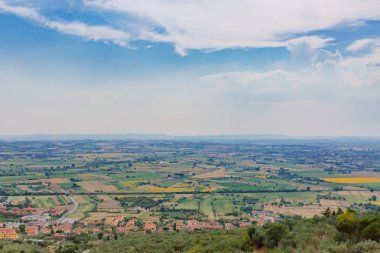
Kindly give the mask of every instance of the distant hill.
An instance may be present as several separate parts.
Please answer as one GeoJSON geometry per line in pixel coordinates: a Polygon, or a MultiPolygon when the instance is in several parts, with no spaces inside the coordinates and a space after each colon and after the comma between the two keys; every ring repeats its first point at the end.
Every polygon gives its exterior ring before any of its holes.
{"type": "Polygon", "coordinates": [[[271,141],[280,140],[342,140],[346,141],[361,140],[366,140],[371,141],[380,139],[379,137],[337,137],[319,136],[315,137],[305,136],[300,136],[278,135],[274,134],[230,135],[182,135],[154,134],[143,134],[128,133],[124,134],[42,134],[20,135],[0,135],[0,140],[11,141],[45,141],[62,140],[60,141],[69,140],[156,140],[201,141],[248,141],[273,140],[271,141]]]}

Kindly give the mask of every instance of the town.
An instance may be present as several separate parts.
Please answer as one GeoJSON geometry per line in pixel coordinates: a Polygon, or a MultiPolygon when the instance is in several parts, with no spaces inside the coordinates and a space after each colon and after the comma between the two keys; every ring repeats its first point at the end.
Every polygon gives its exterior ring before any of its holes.
{"type": "MultiPolygon", "coordinates": [[[[128,217],[116,214],[97,221],[88,222],[66,217],[67,210],[60,208],[48,207],[50,208],[36,207],[9,207],[7,202],[0,205],[0,217],[11,217],[16,221],[12,222],[10,221],[0,223],[0,239],[26,239],[35,238],[60,241],[71,235],[90,235],[100,240],[111,236],[116,238],[118,234],[138,233],[169,232],[187,230],[187,231],[204,230],[232,229],[238,227],[248,227],[254,224],[262,225],[268,222],[275,222],[276,220],[270,212],[256,211],[252,211],[251,218],[244,220],[235,220],[234,222],[216,221],[182,220],[168,219],[170,220],[158,220],[154,219],[141,221],[143,219],[136,217],[128,217]]],[[[141,212],[145,212],[144,208],[140,208],[141,212]]]]}

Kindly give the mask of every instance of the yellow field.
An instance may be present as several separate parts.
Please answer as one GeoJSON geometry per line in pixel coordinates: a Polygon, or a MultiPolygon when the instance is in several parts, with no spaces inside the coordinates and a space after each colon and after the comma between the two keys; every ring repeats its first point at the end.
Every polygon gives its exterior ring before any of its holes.
{"type": "Polygon", "coordinates": [[[194,188],[189,188],[173,187],[164,188],[162,187],[154,187],[149,190],[152,192],[163,192],[167,193],[178,192],[193,192],[194,190],[194,188]]]}
{"type": "Polygon", "coordinates": [[[320,178],[328,182],[334,183],[351,184],[368,183],[380,183],[380,178],[365,178],[354,177],[350,178],[320,178]]]}
{"type": "Polygon", "coordinates": [[[217,190],[217,188],[215,187],[207,187],[203,189],[202,192],[212,192],[217,190]]]}
{"type": "Polygon", "coordinates": [[[263,175],[258,175],[260,176],[256,176],[256,178],[264,179],[268,178],[267,177],[263,175]]]}
{"type": "MultiPolygon", "coordinates": [[[[145,182],[146,184],[147,180],[127,180],[129,181],[124,181],[120,182],[120,184],[129,188],[135,188],[139,186],[139,183],[143,183],[145,182]]],[[[146,186],[145,184],[144,186],[146,186]]]]}

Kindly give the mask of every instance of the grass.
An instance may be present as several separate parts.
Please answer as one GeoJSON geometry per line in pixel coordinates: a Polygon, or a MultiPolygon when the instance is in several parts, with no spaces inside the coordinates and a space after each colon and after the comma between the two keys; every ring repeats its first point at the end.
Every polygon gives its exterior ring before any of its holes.
{"type": "Polygon", "coordinates": [[[202,200],[201,199],[200,206],[200,211],[210,218],[214,218],[215,217],[214,212],[213,205],[212,207],[213,198],[212,196],[208,196],[208,197],[202,200]]]}
{"type": "Polygon", "coordinates": [[[89,200],[86,196],[86,200],[88,200],[88,202],[85,202],[79,203],[79,207],[77,211],[69,216],[69,218],[74,218],[81,219],[85,217],[87,213],[93,210],[94,206],[92,203],[91,204],[89,200]]]}
{"type": "Polygon", "coordinates": [[[198,201],[200,200],[194,199],[190,199],[184,198],[180,200],[177,207],[175,208],[180,209],[191,209],[196,210],[198,207],[198,201]]]}
{"type": "Polygon", "coordinates": [[[214,210],[214,211],[217,217],[219,215],[223,216],[234,211],[235,209],[235,205],[233,204],[233,200],[230,198],[218,198],[213,202],[214,210]]]}
{"type": "Polygon", "coordinates": [[[38,197],[32,197],[32,203],[38,207],[46,207],[55,206],[56,204],[56,203],[53,199],[53,198],[46,196],[40,196],[38,197]]]}

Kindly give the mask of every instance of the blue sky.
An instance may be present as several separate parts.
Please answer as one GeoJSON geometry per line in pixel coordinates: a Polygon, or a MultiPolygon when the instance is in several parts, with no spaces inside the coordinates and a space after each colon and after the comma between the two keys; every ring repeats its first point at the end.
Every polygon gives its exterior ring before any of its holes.
{"type": "Polygon", "coordinates": [[[380,1],[367,1],[349,0],[344,4],[340,1],[307,1],[293,0],[282,3],[277,1],[235,0],[208,1],[204,0],[179,1],[159,0],[76,0],[54,1],[0,0],[0,100],[1,134],[60,133],[123,133],[214,134],[283,134],[309,136],[331,135],[380,136],[380,1]]]}

